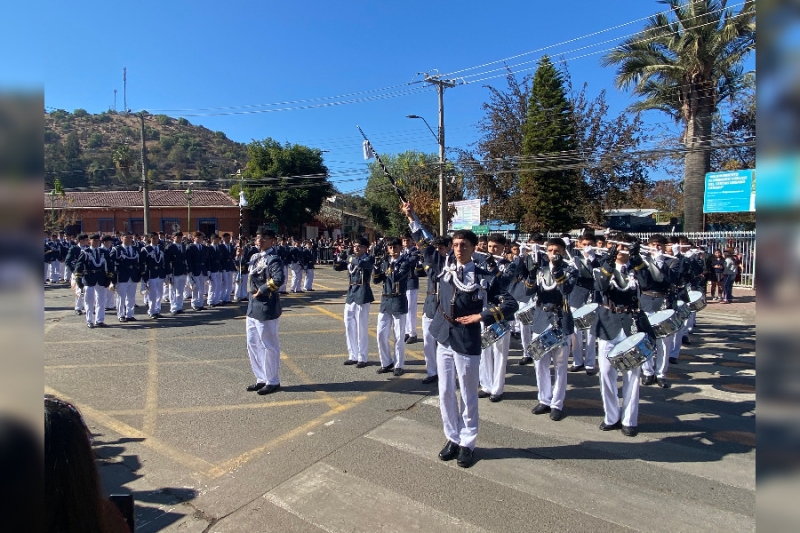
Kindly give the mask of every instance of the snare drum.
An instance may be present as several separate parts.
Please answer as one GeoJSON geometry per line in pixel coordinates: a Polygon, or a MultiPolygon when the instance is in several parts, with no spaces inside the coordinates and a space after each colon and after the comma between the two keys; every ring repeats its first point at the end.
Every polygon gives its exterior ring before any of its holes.
{"type": "Polygon", "coordinates": [[[646,315],[652,327],[656,338],[665,338],[677,332],[682,326],[682,322],[674,310],[669,309],[646,315]]]}
{"type": "Polygon", "coordinates": [[[583,330],[590,329],[596,323],[598,316],[598,311],[599,305],[596,303],[589,303],[577,309],[573,314],[573,318],[576,328],[583,330]]]}
{"type": "Polygon", "coordinates": [[[509,327],[503,322],[497,322],[485,328],[482,334],[481,341],[482,348],[487,348],[499,340],[511,331],[509,327]]]}
{"type": "Polygon", "coordinates": [[[528,302],[528,303],[520,307],[518,311],[514,314],[522,325],[532,325],[534,318],[535,304],[532,302],[528,302]]]}
{"type": "Polygon", "coordinates": [[[652,359],[656,352],[656,348],[654,344],[645,333],[640,332],[630,336],[615,346],[607,357],[611,365],[618,371],[622,372],[634,369],[645,363],[648,359],[652,359]]]}
{"type": "Polygon", "coordinates": [[[565,340],[564,332],[559,328],[555,328],[550,325],[547,329],[531,341],[525,349],[525,353],[534,359],[538,361],[545,355],[554,349],[564,344],[565,340]]]}
{"type": "Polygon", "coordinates": [[[688,306],[685,302],[678,300],[675,311],[678,317],[681,322],[685,321],[689,319],[691,315],[691,311],[688,306]]]}
{"type": "Polygon", "coordinates": [[[702,292],[698,291],[689,291],[688,295],[690,300],[687,306],[691,311],[698,312],[705,308],[707,304],[705,296],[702,292]]]}

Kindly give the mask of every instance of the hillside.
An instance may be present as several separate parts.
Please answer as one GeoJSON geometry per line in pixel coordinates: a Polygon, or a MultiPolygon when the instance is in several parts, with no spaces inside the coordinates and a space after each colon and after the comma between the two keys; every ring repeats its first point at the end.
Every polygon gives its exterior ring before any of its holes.
{"type": "MultiPolygon", "coordinates": [[[[62,186],[68,190],[136,190],[141,184],[140,141],[141,124],[139,116],[109,112],[93,115],[77,108],[73,113],[59,109],[45,114],[44,146],[45,150],[45,190],[52,189],[56,177],[60,179],[62,186]]],[[[162,114],[146,117],[145,126],[148,166],[148,180],[154,189],[187,188],[187,183],[174,183],[181,180],[204,180],[206,184],[192,184],[193,188],[228,189],[232,183],[218,181],[226,179],[239,168],[243,168],[247,161],[247,148],[245,144],[232,141],[222,132],[214,132],[202,126],[193,125],[185,119],[175,119],[162,114]]]]}

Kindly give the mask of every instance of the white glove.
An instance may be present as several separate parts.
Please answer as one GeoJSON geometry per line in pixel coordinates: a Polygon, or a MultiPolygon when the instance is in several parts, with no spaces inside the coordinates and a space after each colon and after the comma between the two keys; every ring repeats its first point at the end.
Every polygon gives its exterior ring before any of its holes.
{"type": "Polygon", "coordinates": [[[671,248],[672,250],[672,254],[676,256],[680,254],[681,248],[679,244],[673,244],[671,248]]]}

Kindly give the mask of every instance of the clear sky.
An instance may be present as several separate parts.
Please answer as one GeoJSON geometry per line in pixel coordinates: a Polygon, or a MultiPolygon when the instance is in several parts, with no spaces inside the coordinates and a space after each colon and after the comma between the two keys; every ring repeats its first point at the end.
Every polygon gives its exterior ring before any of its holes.
{"type": "MultiPolygon", "coordinates": [[[[614,70],[601,67],[598,59],[621,39],[642,29],[645,18],[666,7],[653,0],[494,1],[368,1],[364,0],[228,1],[61,2],[45,1],[36,40],[15,55],[4,57],[5,82],[36,85],[44,80],[46,107],[70,110],[83,108],[95,114],[113,107],[116,88],[118,111],[123,109],[122,68],[127,67],[127,100],[129,109],[180,116],[242,142],[269,137],[329,150],[325,157],[333,181],[344,192],[364,188],[367,174],[356,124],[362,126],[378,152],[394,153],[410,149],[437,153],[436,141],[422,121],[404,118],[409,114],[422,115],[436,130],[439,102],[434,88],[408,82],[421,79],[417,72],[437,72],[470,82],[445,91],[446,146],[465,147],[477,140],[476,124],[482,115],[481,104],[488,99],[486,84],[504,88],[503,58],[519,75],[532,72],[543,53],[567,60],[575,85],[588,81],[591,95],[607,88],[613,111],[619,112],[633,100],[613,87],[614,70]]],[[[11,24],[4,28],[6,43],[30,42],[30,28],[11,24]]],[[[653,127],[669,126],[668,118],[654,113],[646,118],[653,127]]],[[[4,9],[10,22],[21,7],[10,5],[4,9]]]]}

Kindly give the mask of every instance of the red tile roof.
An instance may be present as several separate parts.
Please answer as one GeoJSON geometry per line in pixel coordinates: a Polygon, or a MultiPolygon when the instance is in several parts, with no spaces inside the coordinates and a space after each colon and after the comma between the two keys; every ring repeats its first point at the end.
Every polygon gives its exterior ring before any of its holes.
{"type": "MultiPolygon", "coordinates": [[[[52,207],[57,208],[143,208],[143,193],[135,191],[110,191],[108,192],[66,192],[64,197],[54,196],[52,207]]],[[[238,200],[231,198],[225,191],[199,190],[192,190],[191,207],[238,207],[238,200]]],[[[187,205],[187,198],[185,192],[181,190],[154,190],[149,192],[149,203],[151,207],[182,207],[187,205]]],[[[44,207],[48,210],[51,206],[51,198],[48,192],[44,194],[44,207]]]]}

